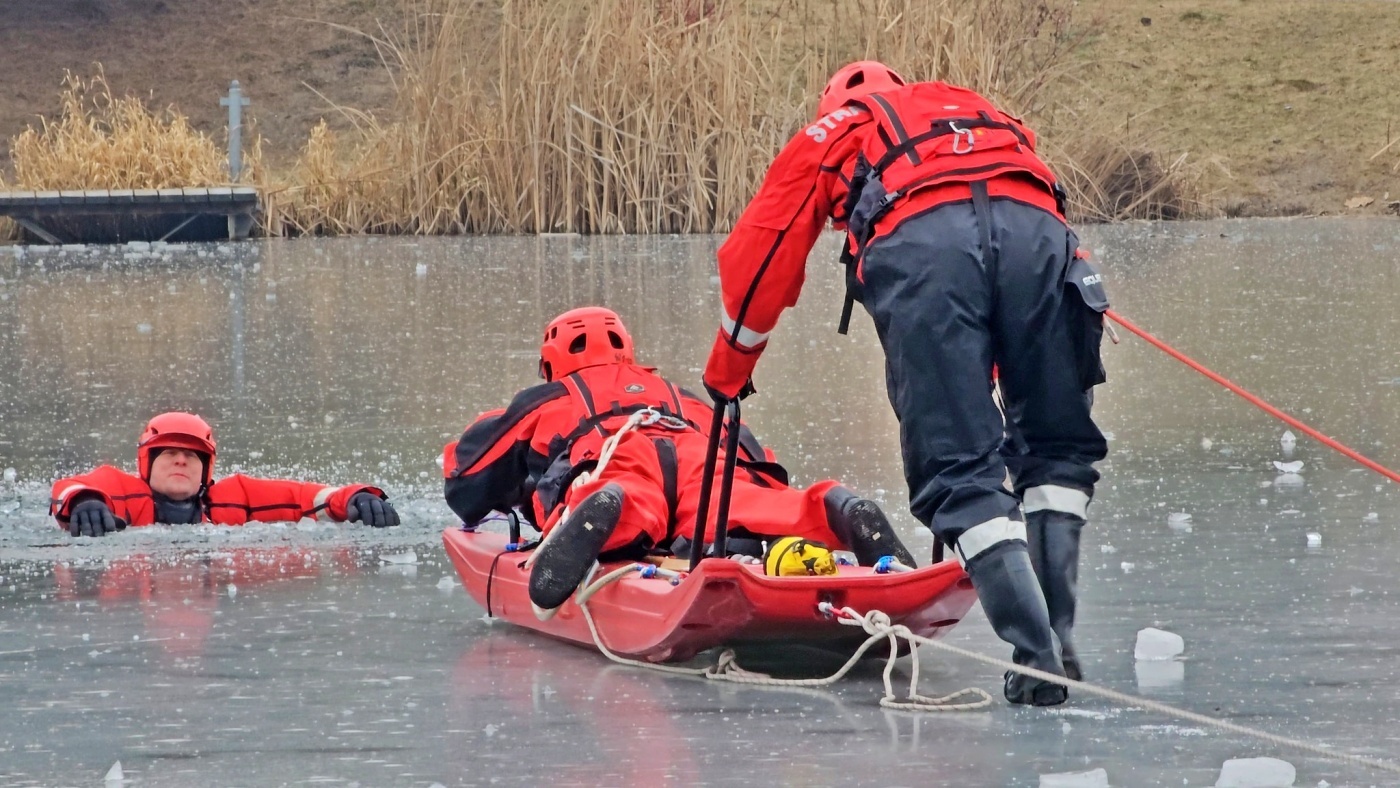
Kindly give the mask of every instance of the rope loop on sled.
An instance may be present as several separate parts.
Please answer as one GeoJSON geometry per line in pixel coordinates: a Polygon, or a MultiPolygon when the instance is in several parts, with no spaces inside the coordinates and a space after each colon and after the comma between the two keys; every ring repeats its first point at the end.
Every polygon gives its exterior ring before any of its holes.
{"type": "Polygon", "coordinates": [[[614,662],[676,675],[685,675],[735,683],[782,687],[821,687],[833,684],[845,677],[871,647],[882,641],[888,641],[889,650],[883,674],[885,693],[880,702],[881,707],[901,710],[948,712],[978,710],[992,704],[991,696],[979,688],[966,688],[939,698],[925,696],[916,692],[919,676],[918,641],[932,642],[915,634],[905,626],[891,623],[888,615],[880,611],[873,611],[864,617],[849,608],[836,609],[824,603],[818,607],[821,612],[834,616],[840,624],[863,627],[868,636],[842,667],[829,676],[809,679],[784,679],[745,669],[738,665],[733,649],[723,649],[712,667],[690,668],[650,663],[617,655],[606,646],[588,607],[588,601],[602,588],[644,568],[643,564],[631,564],[614,570],[595,581],[591,579],[598,567],[596,563],[576,595],[575,600],[601,653],[614,662]],[[907,641],[912,658],[912,672],[908,695],[901,699],[893,690],[893,675],[901,640],[907,641]]]}

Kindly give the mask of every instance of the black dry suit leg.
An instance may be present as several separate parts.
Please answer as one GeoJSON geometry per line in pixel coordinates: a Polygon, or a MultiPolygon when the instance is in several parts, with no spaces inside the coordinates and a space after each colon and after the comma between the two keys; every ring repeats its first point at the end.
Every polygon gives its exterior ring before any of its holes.
{"type": "Polygon", "coordinates": [[[899,538],[881,509],[872,501],[859,497],[846,488],[838,486],[829,491],[824,498],[824,502],[828,523],[832,530],[855,553],[858,563],[864,566],[871,566],[884,556],[891,556],[898,562],[909,567],[917,566],[914,558],[899,538]]]}
{"type": "MultiPolygon", "coordinates": [[[[1042,594],[1025,545],[1018,541],[1005,541],[979,553],[968,562],[965,568],[976,590],[988,620],[999,637],[1013,646],[1013,663],[1057,675],[1064,675],[1042,594]]],[[[1057,705],[1066,701],[1069,692],[1064,686],[1008,671],[1005,678],[1004,695],[1013,704],[1044,706],[1057,705]]]]}
{"type": "Polygon", "coordinates": [[[555,526],[558,532],[550,534],[537,550],[529,577],[529,596],[534,605],[544,610],[554,610],[566,602],[583,580],[616,526],[620,517],[624,492],[618,484],[608,484],[584,500],[561,522],[555,526]]]}
{"type": "Polygon", "coordinates": [[[1068,677],[1077,680],[1083,679],[1080,663],[1073,645],[1072,634],[1076,610],[1077,580],[1081,532],[1086,520],[1073,514],[1045,509],[1027,512],[1027,534],[1030,557],[1046,601],[1050,624],[1060,641],[1063,666],[1068,677]]]}

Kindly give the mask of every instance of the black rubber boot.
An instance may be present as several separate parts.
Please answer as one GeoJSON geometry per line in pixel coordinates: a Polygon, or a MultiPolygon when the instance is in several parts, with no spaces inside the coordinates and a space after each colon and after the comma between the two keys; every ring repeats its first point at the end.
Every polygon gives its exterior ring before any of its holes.
{"type": "Polygon", "coordinates": [[[899,563],[912,568],[917,566],[914,558],[898,537],[882,510],[873,501],[859,497],[846,488],[838,486],[829,491],[824,498],[824,502],[828,523],[833,532],[847,545],[856,556],[858,563],[864,566],[871,566],[884,556],[891,556],[899,563]]]}
{"type": "MultiPolygon", "coordinates": [[[[988,619],[997,635],[1013,646],[1013,662],[1056,675],[1065,675],[1040,588],[1025,546],[1018,541],[1007,541],[994,546],[973,558],[966,567],[988,619]]],[[[1004,696],[1012,704],[1043,706],[1057,705],[1067,701],[1068,691],[1064,686],[1008,671],[1005,677],[1004,696]]]]}
{"type": "Polygon", "coordinates": [[[531,568],[529,583],[529,597],[537,608],[547,611],[556,609],[568,600],[587,574],[615,527],[620,516],[624,492],[618,484],[608,484],[580,503],[564,521],[555,526],[560,531],[552,534],[538,549],[531,568]]]}
{"type": "Polygon", "coordinates": [[[1050,510],[1041,510],[1027,514],[1027,532],[1030,557],[1046,602],[1050,624],[1060,641],[1063,666],[1068,677],[1080,681],[1083,673],[1073,645],[1072,635],[1077,603],[1077,580],[1081,533],[1086,521],[1074,515],[1050,510]]]}

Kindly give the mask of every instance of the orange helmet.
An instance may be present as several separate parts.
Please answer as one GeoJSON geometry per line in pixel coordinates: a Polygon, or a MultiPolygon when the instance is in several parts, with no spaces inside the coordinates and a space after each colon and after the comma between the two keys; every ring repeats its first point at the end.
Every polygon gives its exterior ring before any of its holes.
{"type": "Polygon", "coordinates": [[[141,478],[149,481],[152,462],[157,450],[165,448],[184,448],[199,454],[203,459],[203,484],[210,485],[212,478],[212,468],[216,452],[216,445],[209,424],[197,415],[180,412],[168,412],[156,416],[149,421],[139,439],[137,449],[138,470],[141,478]]]}
{"type": "Polygon", "coordinates": [[[634,364],[634,348],[632,339],[617,313],[602,307],[584,307],[568,311],[556,317],[546,326],[540,353],[540,376],[549,382],[583,368],[607,364],[634,364]]]}
{"type": "Polygon", "coordinates": [[[818,117],[824,116],[844,106],[851,100],[873,93],[896,88],[905,85],[906,81],[896,72],[879,61],[856,61],[841,68],[833,75],[821,93],[818,106],[818,117]]]}

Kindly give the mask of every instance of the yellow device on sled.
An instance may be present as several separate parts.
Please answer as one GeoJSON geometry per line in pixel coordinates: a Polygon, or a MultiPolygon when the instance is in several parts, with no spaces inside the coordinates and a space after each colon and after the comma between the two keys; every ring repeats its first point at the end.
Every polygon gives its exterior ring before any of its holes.
{"type": "Polygon", "coordinates": [[[765,574],[771,576],[802,576],[833,575],[837,574],[837,565],[831,550],[822,543],[795,536],[781,537],[770,543],[763,560],[765,574]]]}

